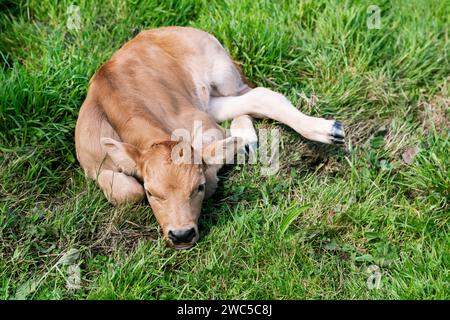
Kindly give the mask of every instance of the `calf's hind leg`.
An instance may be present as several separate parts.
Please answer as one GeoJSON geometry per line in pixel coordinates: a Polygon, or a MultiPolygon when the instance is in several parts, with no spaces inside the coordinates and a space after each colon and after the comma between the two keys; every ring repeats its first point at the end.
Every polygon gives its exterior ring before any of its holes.
{"type": "Polygon", "coordinates": [[[240,116],[244,115],[248,115],[273,119],[281,122],[289,126],[307,139],[327,143],[344,143],[344,132],[342,124],[338,121],[308,116],[296,109],[286,97],[267,88],[259,87],[249,91],[243,95],[237,96],[211,97],[208,109],[208,113],[218,122],[220,122],[240,116]]]}
{"type": "Polygon", "coordinates": [[[141,201],[145,196],[145,192],[141,184],[133,177],[129,176],[124,173],[118,172],[111,170],[101,170],[96,179],[100,187],[103,191],[108,200],[113,204],[130,203],[136,203],[141,201]]]}

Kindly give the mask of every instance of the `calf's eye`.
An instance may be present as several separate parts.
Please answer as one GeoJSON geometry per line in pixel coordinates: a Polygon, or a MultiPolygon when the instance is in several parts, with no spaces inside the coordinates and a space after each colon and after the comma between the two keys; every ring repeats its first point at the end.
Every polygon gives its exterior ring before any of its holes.
{"type": "Polygon", "coordinates": [[[200,184],[197,188],[198,189],[193,189],[191,193],[190,197],[193,198],[202,193],[205,191],[205,182],[204,184],[200,184]]]}
{"type": "Polygon", "coordinates": [[[205,189],[205,184],[200,184],[198,187],[198,193],[203,192],[205,189]]]}

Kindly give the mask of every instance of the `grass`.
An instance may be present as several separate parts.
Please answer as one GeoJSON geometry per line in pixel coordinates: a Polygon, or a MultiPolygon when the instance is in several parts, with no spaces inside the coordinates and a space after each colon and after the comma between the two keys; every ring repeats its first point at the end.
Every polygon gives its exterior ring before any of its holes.
{"type": "Polygon", "coordinates": [[[449,299],[449,142],[448,133],[449,81],[448,2],[439,0],[395,1],[256,1],[252,0],[188,1],[78,1],[82,22],[79,30],[67,29],[69,1],[0,1],[0,299],[58,299],[449,299]],[[142,29],[166,25],[190,25],[213,33],[240,63],[249,79],[257,85],[270,87],[288,96],[298,108],[311,115],[340,119],[347,125],[348,143],[346,149],[306,142],[288,128],[270,121],[257,122],[259,128],[279,128],[282,132],[279,172],[273,176],[261,176],[259,166],[243,165],[225,168],[218,193],[204,205],[201,221],[201,241],[189,252],[166,249],[158,226],[147,204],[112,207],[93,182],[85,179],[74,154],[74,125],[91,76],[120,46],[142,29]],[[366,22],[368,5],[381,7],[381,29],[368,29],[366,22]],[[366,284],[374,275],[367,271],[376,264],[381,276],[379,289],[366,284]],[[66,282],[79,273],[82,285],[72,288],[66,282]]]}

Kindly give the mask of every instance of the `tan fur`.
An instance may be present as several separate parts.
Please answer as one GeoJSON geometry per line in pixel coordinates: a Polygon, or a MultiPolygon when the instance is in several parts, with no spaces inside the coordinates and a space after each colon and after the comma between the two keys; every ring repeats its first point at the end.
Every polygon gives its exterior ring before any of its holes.
{"type": "MultiPolygon", "coordinates": [[[[310,138],[321,141],[307,127],[311,117],[305,116],[271,90],[250,89],[240,70],[233,62],[218,41],[207,33],[192,28],[166,27],[142,32],[116,52],[97,72],[91,80],[87,96],[80,110],[75,132],[77,157],[87,176],[97,181],[109,201],[115,204],[141,201],[146,194],[157,219],[169,244],[174,245],[168,236],[169,231],[194,228],[196,233],[192,241],[175,245],[178,249],[189,247],[198,239],[197,223],[203,199],[213,193],[217,185],[217,172],[222,166],[215,151],[240,139],[247,143],[256,143],[256,136],[250,115],[271,117],[288,124],[300,133],[310,134],[310,138]],[[189,145],[190,157],[200,153],[205,163],[174,163],[172,155],[183,142],[173,142],[171,134],[180,129],[187,131],[191,140],[200,135],[203,150],[198,150],[189,145]],[[239,133],[233,140],[227,140],[223,130],[216,122],[235,118],[232,124],[232,131],[239,133]],[[208,130],[218,132],[219,138],[214,140],[210,135],[197,132],[192,126],[195,121],[201,121],[203,133],[208,130]],[[279,113],[268,102],[280,105],[279,113]],[[205,182],[206,190],[200,190],[205,182]]],[[[320,133],[329,127],[329,123],[323,123],[320,133]]]]}

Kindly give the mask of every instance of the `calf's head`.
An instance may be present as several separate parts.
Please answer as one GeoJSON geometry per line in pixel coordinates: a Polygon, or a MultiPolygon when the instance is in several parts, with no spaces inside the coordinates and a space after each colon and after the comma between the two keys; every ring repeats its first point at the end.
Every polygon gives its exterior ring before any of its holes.
{"type": "Polygon", "coordinates": [[[217,171],[222,167],[224,160],[234,156],[239,141],[232,137],[211,143],[200,151],[192,149],[191,145],[185,142],[168,141],[156,144],[144,150],[140,150],[130,144],[116,141],[110,138],[102,138],[101,143],[103,148],[120,170],[129,175],[135,176],[142,181],[145,192],[154,214],[163,231],[164,236],[169,246],[179,249],[188,249],[199,239],[198,223],[203,199],[213,194],[217,186],[217,171]]]}

